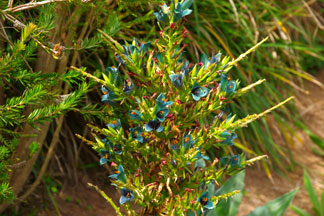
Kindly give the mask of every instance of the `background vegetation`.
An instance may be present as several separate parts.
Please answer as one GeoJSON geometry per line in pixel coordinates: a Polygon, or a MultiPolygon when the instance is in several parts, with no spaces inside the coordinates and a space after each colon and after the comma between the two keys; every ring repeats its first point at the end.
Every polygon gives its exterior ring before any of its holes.
{"type": "MultiPolygon", "coordinates": [[[[99,103],[99,88],[94,82],[86,85],[78,72],[70,69],[71,66],[83,67],[99,77],[107,66],[113,64],[115,53],[103,45],[98,29],[102,30],[120,41],[126,40],[130,41],[133,37],[149,41],[158,30],[154,23],[153,11],[161,1],[78,1],[67,1],[28,3],[24,1],[1,1],[0,2],[0,54],[0,168],[1,172],[0,201],[16,198],[15,203],[25,200],[40,184],[51,185],[58,178],[68,182],[78,182],[77,173],[80,168],[90,166],[96,157],[84,142],[80,142],[74,135],[76,133],[93,140],[91,132],[86,126],[87,121],[103,125],[107,122],[106,108],[99,103]]],[[[261,46],[258,51],[240,63],[233,73],[246,85],[266,76],[268,82],[231,107],[235,113],[245,116],[249,113],[259,113],[296,91],[304,92],[302,79],[309,80],[322,87],[313,76],[323,65],[323,0],[298,1],[221,1],[195,1],[193,6],[194,12],[188,17],[187,30],[188,40],[195,41],[188,44],[187,55],[194,61],[199,62],[198,50],[211,54],[220,50],[233,58],[266,36],[270,36],[270,42],[261,46]]],[[[292,162],[288,150],[293,144],[294,131],[292,124],[297,121],[309,134],[315,135],[304,127],[292,105],[289,109],[283,108],[266,119],[254,123],[239,134],[242,139],[236,145],[250,155],[271,154],[268,164],[264,162],[263,166],[270,177],[269,165],[284,170],[292,162]],[[286,141],[281,146],[273,139],[273,134],[286,141]]],[[[8,208],[8,202],[3,202],[0,211],[8,208]]]]}

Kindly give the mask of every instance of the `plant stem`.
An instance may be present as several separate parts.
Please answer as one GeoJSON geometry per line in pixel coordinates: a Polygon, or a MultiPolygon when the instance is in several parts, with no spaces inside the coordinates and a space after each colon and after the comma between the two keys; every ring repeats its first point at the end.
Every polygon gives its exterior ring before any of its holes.
{"type": "Polygon", "coordinates": [[[120,210],[113,201],[112,199],[108,197],[104,191],[100,190],[97,186],[90,183],[88,183],[89,186],[94,188],[101,196],[107,200],[114,209],[116,212],[118,216],[123,216],[121,212],[120,211],[120,210]]]}

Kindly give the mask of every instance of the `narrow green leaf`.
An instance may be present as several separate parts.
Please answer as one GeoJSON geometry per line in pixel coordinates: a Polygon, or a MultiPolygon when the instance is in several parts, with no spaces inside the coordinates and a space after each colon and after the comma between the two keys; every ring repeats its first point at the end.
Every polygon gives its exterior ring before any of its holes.
{"type": "Polygon", "coordinates": [[[241,192],[235,195],[227,200],[223,199],[219,200],[214,211],[217,215],[221,215],[234,216],[237,214],[240,203],[243,195],[242,191],[244,187],[245,170],[244,172],[244,170],[233,176],[228,180],[227,180],[223,186],[216,191],[216,196],[217,196],[231,192],[235,190],[240,190],[241,192]]]}
{"type": "Polygon", "coordinates": [[[280,197],[270,201],[263,206],[261,206],[257,207],[254,211],[250,212],[247,216],[283,216],[286,210],[290,204],[296,194],[298,190],[298,188],[296,188],[296,189],[287,193],[280,197]]]}
{"type": "Polygon", "coordinates": [[[293,205],[290,206],[290,207],[294,212],[300,216],[312,216],[303,210],[293,205]]]}
{"type": "Polygon", "coordinates": [[[317,197],[317,195],[312,185],[311,179],[310,178],[306,170],[304,170],[304,186],[306,189],[313,205],[315,209],[316,212],[321,212],[321,209],[319,201],[317,197]]]}

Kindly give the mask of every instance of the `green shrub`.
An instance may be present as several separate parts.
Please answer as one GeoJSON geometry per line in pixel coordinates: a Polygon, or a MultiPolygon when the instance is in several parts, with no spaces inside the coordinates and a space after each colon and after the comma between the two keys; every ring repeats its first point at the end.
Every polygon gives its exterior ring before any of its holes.
{"type": "MultiPolygon", "coordinates": [[[[101,31],[102,37],[110,48],[116,53],[117,66],[108,67],[102,74],[103,79],[93,76],[83,68],[78,70],[85,75],[102,84],[101,89],[102,94],[101,101],[107,104],[110,121],[103,129],[89,123],[89,127],[99,135],[94,135],[97,142],[86,141],[96,150],[100,153],[100,165],[108,164],[112,167],[115,173],[109,176],[115,186],[121,189],[120,205],[131,215],[191,215],[214,212],[215,206],[218,200],[233,196],[240,191],[230,191],[225,194],[217,195],[213,189],[218,185],[222,185],[226,176],[236,174],[250,164],[264,157],[262,156],[246,161],[242,154],[231,155],[229,150],[237,137],[236,130],[261,117],[290,100],[291,98],[259,114],[250,115],[242,119],[238,119],[228,110],[228,105],[257,85],[261,84],[265,80],[260,80],[255,83],[243,88],[239,88],[240,80],[232,80],[228,72],[235,64],[262,44],[266,40],[262,41],[237,58],[232,60],[228,57],[224,57],[219,53],[210,57],[202,54],[200,63],[192,64],[185,60],[183,40],[188,35],[183,28],[185,16],[191,13],[190,6],[193,0],[186,0],[173,3],[169,6],[162,4],[159,12],[154,13],[157,19],[160,30],[160,38],[153,43],[140,41],[135,39],[130,43],[120,44],[105,32],[101,31]],[[133,200],[142,208],[139,212],[135,213],[130,204],[133,200]],[[215,156],[210,155],[211,148],[216,152],[215,156]]],[[[120,210],[106,194],[94,187],[101,193],[121,216],[120,210]]]]}

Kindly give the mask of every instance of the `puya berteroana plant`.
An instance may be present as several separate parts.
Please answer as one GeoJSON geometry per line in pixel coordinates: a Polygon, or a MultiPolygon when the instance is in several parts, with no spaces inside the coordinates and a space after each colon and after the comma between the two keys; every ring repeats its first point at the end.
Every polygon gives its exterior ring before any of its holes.
{"type": "MultiPolygon", "coordinates": [[[[192,0],[183,1],[172,1],[171,5],[161,4],[161,10],[154,14],[157,19],[160,30],[160,37],[153,43],[140,41],[135,39],[130,43],[120,44],[106,33],[101,32],[103,40],[107,42],[108,46],[116,52],[116,65],[108,67],[106,71],[102,73],[103,79],[93,76],[84,69],[75,69],[102,84],[101,89],[102,94],[101,101],[109,107],[110,122],[102,129],[93,125],[88,125],[99,135],[93,134],[96,139],[96,143],[87,140],[100,155],[100,165],[108,164],[115,171],[109,177],[115,186],[121,190],[120,205],[125,208],[130,215],[199,215],[214,211],[218,200],[229,198],[240,191],[234,190],[226,194],[218,195],[208,189],[221,185],[226,176],[235,174],[250,164],[264,156],[246,160],[242,154],[233,155],[229,153],[237,136],[235,131],[283,104],[291,98],[259,114],[254,114],[242,119],[236,119],[235,114],[230,113],[227,105],[246,93],[255,86],[261,84],[264,80],[259,81],[244,88],[239,88],[239,81],[230,79],[229,70],[239,61],[265,41],[263,40],[238,58],[231,61],[229,57],[224,57],[219,53],[210,57],[203,54],[199,63],[191,63],[184,58],[184,50],[186,46],[181,43],[187,35],[183,18],[191,13],[190,7],[192,0]],[[207,153],[210,148],[217,149],[217,155],[212,157],[207,153]],[[139,207],[137,212],[131,207],[130,202],[136,203],[139,207]]],[[[100,191],[116,210],[121,215],[120,210],[107,195],[100,191]]]]}

